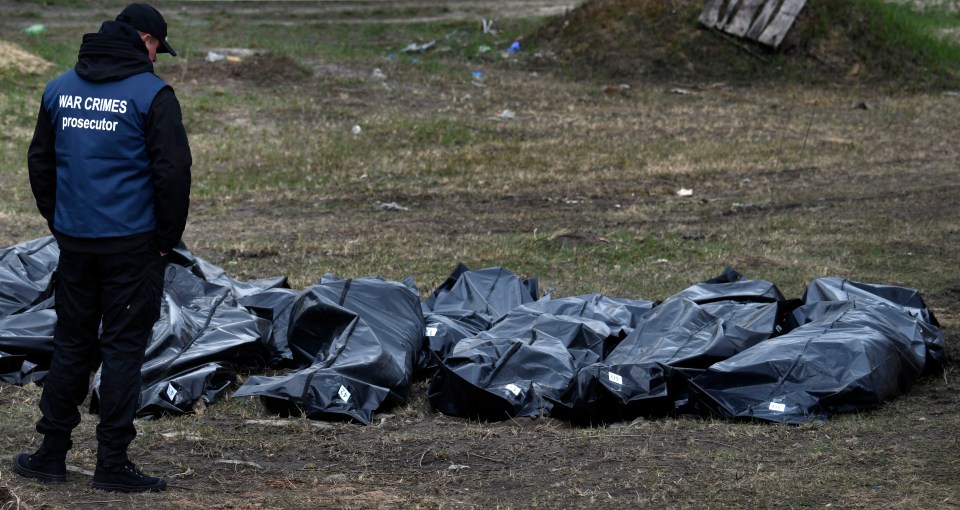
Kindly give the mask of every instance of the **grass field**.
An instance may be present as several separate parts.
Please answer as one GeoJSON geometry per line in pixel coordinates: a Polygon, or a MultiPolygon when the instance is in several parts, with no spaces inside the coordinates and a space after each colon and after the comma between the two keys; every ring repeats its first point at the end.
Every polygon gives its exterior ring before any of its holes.
{"type": "MultiPolygon", "coordinates": [[[[541,288],[559,297],[594,292],[635,299],[662,299],[731,266],[751,278],[773,281],[788,297],[799,297],[812,279],[828,276],[917,288],[944,328],[949,357],[960,326],[960,145],[960,94],[948,87],[900,87],[848,77],[816,84],[789,80],[736,81],[631,77],[574,79],[522,38],[520,54],[503,54],[505,47],[565,8],[563,2],[517,1],[507,10],[497,2],[459,1],[432,3],[399,0],[387,2],[162,2],[180,58],[160,57],[156,72],[173,85],[181,102],[194,158],[191,214],[184,240],[190,250],[241,280],[286,275],[295,288],[307,287],[327,272],[350,278],[377,275],[397,281],[411,274],[426,296],[462,261],[472,268],[499,266],[539,279],[541,288]],[[210,51],[239,56],[240,62],[206,62],[210,51]],[[493,35],[480,31],[483,18],[496,20],[493,35]],[[401,51],[436,40],[427,51],[401,51]]],[[[146,471],[168,475],[172,488],[163,494],[131,496],[100,493],[88,487],[94,463],[96,417],[85,415],[69,458],[70,482],[44,486],[14,475],[7,466],[15,453],[36,447],[39,387],[0,386],[0,508],[428,508],[814,507],[919,509],[960,507],[960,383],[953,360],[943,370],[923,378],[911,392],[873,411],[836,417],[823,424],[795,427],[684,418],[652,419],[598,428],[580,428],[552,419],[478,423],[433,413],[419,383],[407,405],[376,417],[371,426],[275,419],[253,399],[229,399],[185,417],[142,422],[131,453],[146,471]]],[[[121,9],[123,3],[1,1],[0,39],[50,63],[45,69],[0,67],[0,247],[48,234],[29,193],[26,152],[44,83],[74,63],[80,38],[121,9]],[[43,35],[23,34],[23,27],[44,23],[43,35]]],[[[956,14],[933,2],[933,11],[960,28],[956,14]]]]}

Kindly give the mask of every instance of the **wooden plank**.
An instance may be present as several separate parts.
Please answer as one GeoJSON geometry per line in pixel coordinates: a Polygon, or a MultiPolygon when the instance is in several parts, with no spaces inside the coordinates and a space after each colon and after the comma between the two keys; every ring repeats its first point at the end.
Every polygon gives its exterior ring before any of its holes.
{"type": "Polygon", "coordinates": [[[715,28],[734,36],[747,38],[775,48],[779,46],[805,4],[807,0],[708,0],[698,20],[708,28],[715,28]]]}
{"type": "Polygon", "coordinates": [[[724,9],[721,10],[721,13],[717,23],[717,28],[723,29],[731,20],[739,7],[741,0],[729,0],[726,5],[724,9]]]}
{"type": "Polygon", "coordinates": [[[738,37],[743,37],[751,26],[755,15],[759,7],[769,2],[766,0],[743,0],[735,16],[727,25],[723,27],[724,31],[738,37]]]}
{"type": "Polygon", "coordinates": [[[747,32],[745,36],[747,39],[757,40],[762,32],[768,25],[771,19],[776,12],[778,12],[782,4],[782,0],[775,1],[770,1],[765,4],[763,9],[760,14],[756,17],[753,24],[747,32]]]}
{"type": "Polygon", "coordinates": [[[709,28],[715,28],[719,20],[720,12],[724,0],[709,0],[706,5],[699,18],[701,23],[709,28]]]}
{"type": "Polygon", "coordinates": [[[775,17],[757,39],[761,43],[775,48],[779,46],[788,31],[805,4],[807,0],[784,0],[783,5],[775,17]]]}

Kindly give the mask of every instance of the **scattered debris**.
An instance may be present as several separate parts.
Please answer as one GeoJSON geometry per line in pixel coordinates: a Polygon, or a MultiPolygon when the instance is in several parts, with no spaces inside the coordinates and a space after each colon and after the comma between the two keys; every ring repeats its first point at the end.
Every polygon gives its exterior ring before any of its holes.
{"type": "Polygon", "coordinates": [[[203,440],[202,436],[195,434],[183,431],[178,431],[174,432],[165,432],[160,435],[166,439],[182,439],[188,441],[201,441],[203,440]]]}
{"type": "Polygon", "coordinates": [[[351,131],[354,135],[358,135],[362,133],[362,127],[359,125],[354,125],[351,130],[351,131]]]}
{"type": "Polygon", "coordinates": [[[516,115],[511,109],[505,109],[499,112],[495,118],[497,120],[510,120],[515,119],[516,115]]]}
{"type": "Polygon", "coordinates": [[[244,422],[247,425],[267,426],[274,427],[286,427],[294,425],[297,421],[286,419],[249,419],[244,422]]]}
{"type": "Polygon", "coordinates": [[[209,49],[205,58],[206,61],[212,63],[225,61],[235,63],[239,63],[245,59],[254,57],[263,52],[261,51],[244,48],[218,48],[216,49],[209,49]]]}
{"type": "Polygon", "coordinates": [[[23,33],[30,35],[39,35],[45,32],[45,24],[34,24],[22,30],[23,33]]]}
{"type": "Polygon", "coordinates": [[[604,86],[603,91],[606,95],[621,94],[625,94],[631,87],[627,84],[620,84],[618,85],[608,85],[604,86]]]}
{"type": "Polygon", "coordinates": [[[481,71],[472,71],[471,75],[472,77],[472,85],[479,87],[485,87],[484,82],[485,74],[481,71]]]}
{"type": "MultiPolygon", "coordinates": [[[[170,478],[187,478],[191,477],[196,473],[193,469],[188,467],[185,471],[171,475],[170,474],[170,478]]],[[[90,472],[89,476],[93,476],[93,472],[90,472]]]]}
{"type": "Polygon", "coordinates": [[[223,464],[227,464],[239,466],[246,466],[251,467],[262,470],[264,467],[254,462],[248,461],[244,461],[232,459],[219,459],[214,462],[216,463],[223,464]]]}
{"type": "Polygon", "coordinates": [[[690,95],[695,94],[694,92],[688,89],[677,87],[670,89],[670,93],[682,95],[690,95]]]}
{"type": "Polygon", "coordinates": [[[636,427],[643,424],[646,420],[642,417],[638,417],[629,422],[625,421],[614,423],[610,425],[610,428],[627,428],[636,427]]]}
{"type": "Polygon", "coordinates": [[[519,40],[515,40],[506,50],[506,53],[516,53],[520,51],[520,44],[519,40]]]}
{"type": "Polygon", "coordinates": [[[373,78],[381,80],[385,80],[386,76],[380,68],[374,68],[371,74],[373,78]]]}
{"type": "Polygon", "coordinates": [[[335,473],[324,477],[324,481],[328,483],[343,483],[348,481],[348,475],[341,473],[335,473]]]}
{"type": "Polygon", "coordinates": [[[225,48],[207,48],[208,53],[221,54],[225,56],[228,61],[230,57],[236,57],[235,61],[239,61],[243,59],[251,58],[265,53],[265,50],[246,48],[227,47],[225,48]]]}
{"type": "Polygon", "coordinates": [[[493,29],[493,25],[497,18],[493,19],[489,19],[483,18],[482,21],[482,32],[485,34],[494,34],[495,30],[493,29]]]}
{"type": "Polygon", "coordinates": [[[0,501],[4,502],[3,508],[8,508],[28,510],[33,507],[28,505],[11,489],[5,485],[0,485],[0,501]]]}
{"type": "MultiPolygon", "coordinates": [[[[67,465],[66,468],[68,472],[76,473],[90,477],[94,477],[94,471],[87,469],[83,469],[82,467],[71,465],[67,465]]],[[[16,508],[22,509],[26,507],[21,506],[19,507],[13,507],[16,508]]],[[[8,508],[6,507],[0,507],[1,508],[8,508]]]]}
{"type": "Polygon", "coordinates": [[[693,195],[693,191],[692,189],[684,188],[680,188],[676,193],[677,196],[684,197],[688,197],[693,195]]]}
{"type": "Polygon", "coordinates": [[[453,471],[461,471],[459,470],[469,469],[470,466],[466,465],[458,464],[451,463],[449,467],[448,466],[448,470],[453,471]]]}
{"type": "Polygon", "coordinates": [[[731,211],[738,213],[755,212],[760,211],[764,209],[756,204],[750,203],[743,203],[735,202],[731,204],[731,211]]]}
{"type": "Polygon", "coordinates": [[[401,53],[419,52],[421,53],[426,51],[432,48],[436,45],[436,40],[432,40],[428,42],[423,44],[413,43],[409,44],[408,46],[401,50],[401,53]]]}
{"type": "Polygon", "coordinates": [[[395,202],[382,203],[378,202],[375,206],[377,210],[386,211],[409,211],[409,208],[401,205],[395,202]]]}

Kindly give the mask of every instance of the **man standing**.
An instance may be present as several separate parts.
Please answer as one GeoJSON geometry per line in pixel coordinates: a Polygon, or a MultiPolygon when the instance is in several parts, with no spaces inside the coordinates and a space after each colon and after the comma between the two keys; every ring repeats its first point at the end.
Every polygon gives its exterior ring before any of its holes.
{"type": "Polygon", "coordinates": [[[167,25],[160,12],[145,3],[128,5],[114,21],[103,22],[99,32],[84,35],[76,66],[46,85],[28,157],[29,176],[36,203],[60,247],[55,293],[57,323],[54,334],[54,353],[39,404],[42,416],[35,427],[44,439],[36,453],[16,455],[13,467],[18,474],[46,481],[66,481],[65,457],[72,445],[71,433],[81,420],[79,408],[88,393],[90,373],[101,363],[97,461],[92,487],[115,492],[164,491],[166,479],[144,475],[129,459],[126,451],[136,435],[134,420],[141,388],[141,368],[154,323],[159,319],[167,253],[180,242],[188,212],[192,158],[177,99],[172,88],[152,72],[157,52],[177,55],[166,41],[167,25]]]}

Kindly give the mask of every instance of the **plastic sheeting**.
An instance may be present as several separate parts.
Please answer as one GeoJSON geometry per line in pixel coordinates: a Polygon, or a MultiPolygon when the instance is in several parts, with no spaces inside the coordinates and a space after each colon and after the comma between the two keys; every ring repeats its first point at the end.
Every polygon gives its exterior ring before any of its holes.
{"type": "MultiPolygon", "coordinates": [[[[205,383],[212,382],[209,371],[209,363],[220,363],[215,385],[219,387],[223,378],[236,379],[231,375],[223,375],[230,370],[258,371],[265,367],[270,355],[267,346],[271,323],[256,316],[237,304],[233,287],[203,280],[186,267],[169,264],[166,270],[161,316],[154,326],[142,369],[143,385],[148,390],[142,393],[137,416],[155,415],[159,411],[177,414],[192,411],[195,400],[220,394],[207,388],[205,383]]],[[[93,408],[98,406],[100,372],[94,376],[93,408]]]]}
{"type": "MultiPolygon", "coordinates": [[[[581,368],[600,361],[632,328],[643,314],[653,307],[652,302],[615,299],[597,294],[559,299],[546,298],[539,301],[521,304],[499,318],[493,326],[469,339],[460,341],[443,361],[428,390],[428,397],[432,405],[446,414],[482,419],[497,420],[515,416],[538,416],[552,413],[553,405],[570,386],[573,379],[581,368]]],[[[497,283],[490,279],[487,284],[492,287],[497,283]]]]}
{"type": "MultiPolygon", "coordinates": [[[[743,314],[732,313],[733,318],[742,318],[744,327],[684,297],[676,297],[668,300],[646,315],[641,323],[600,363],[586,367],[578,373],[576,383],[563,399],[565,416],[576,421],[608,421],[648,414],[662,414],[672,411],[676,400],[681,400],[686,393],[682,373],[670,369],[702,369],[751,347],[771,336],[777,309],[776,303],[760,305],[742,305],[744,309],[755,312],[743,314]],[[757,323],[761,325],[752,330],[748,328],[757,323]]],[[[729,311],[733,306],[711,308],[716,312],[729,311]]]]}
{"type": "Polygon", "coordinates": [[[40,380],[45,373],[35,371],[36,365],[28,361],[25,355],[16,355],[3,352],[0,352],[0,382],[16,385],[22,385],[40,380]]]}
{"type": "Polygon", "coordinates": [[[41,369],[42,373],[34,373],[37,381],[45,374],[45,369],[49,367],[53,351],[53,331],[57,321],[56,314],[53,308],[53,298],[49,298],[32,307],[14,315],[0,317],[0,350],[25,356],[23,360],[28,360],[41,369]]]}
{"type": "Polygon", "coordinates": [[[52,273],[56,267],[60,249],[51,235],[0,250],[0,316],[5,317],[23,312],[52,295],[52,273]]]}
{"type": "MultiPolygon", "coordinates": [[[[271,322],[252,313],[237,303],[237,295],[254,295],[286,282],[283,278],[245,283],[232,280],[218,268],[195,258],[183,249],[170,256],[176,263],[169,264],[166,272],[160,320],[155,324],[142,371],[143,385],[137,416],[144,417],[191,412],[199,400],[210,403],[221,396],[236,380],[236,371],[261,371],[276,349],[270,344],[271,322]]],[[[0,320],[0,381],[16,384],[43,381],[53,351],[53,333],[56,322],[52,284],[59,254],[55,240],[50,236],[17,245],[0,251],[0,291],[3,313],[0,320]]],[[[92,407],[97,408],[99,373],[94,376],[92,407]]]]}
{"type": "MultiPolygon", "coordinates": [[[[239,283],[219,268],[177,249],[167,269],[162,310],[147,351],[138,417],[188,413],[231,392],[242,377],[253,373],[233,396],[257,396],[273,412],[368,423],[374,413],[406,401],[415,376],[431,377],[427,398],[436,409],[447,414],[489,420],[548,415],[585,423],[601,423],[641,416],[687,413],[791,423],[820,420],[837,413],[870,408],[906,392],[923,372],[939,368],[944,358],[944,339],[938,323],[916,290],[830,278],[814,280],[799,299],[786,299],[773,283],[749,279],[729,268],[717,277],[692,286],[661,302],[617,298],[595,294],[557,299],[539,296],[536,279],[524,280],[501,266],[473,271],[461,264],[427,299],[421,301],[412,281],[392,282],[378,278],[342,279],[328,275],[302,292],[287,288],[285,276],[239,283]],[[267,367],[283,371],[272,377],[257,375],[267,367]]],[[[0,250],[0,381],[13,384],[42,381],[52,353],[54,272],[59,251],[51,237],[0,250]]],[[[94,378],[94,404],[99,380],[94,378]]]]}
{"type": "Polygon", "coordinates": [[[312,286],[300,295],[292,306],[288,329],[288,343],[295,359],[311,365],[291,374],[273,377],[253,376],[234,393],[234,397],[259,396],[268,408],[283,414],[303,414],[312,419],[351,419],[367,424],[376,410],[406,401],[412,381],[415,359],[423,344],[424,323],[419,296],[412,283],[389,282],[378,278],[347,279],[325,276],[319,284],[312,286]]]}
{"type": "MultiPolygon", "coordinates": [[[[543,334],[550,342],[538,344],[538,336],[515,331],[509,339],[494,334],[497,327],[460,341],[431,383],[429,398],[436,409],[449,414],[487,419],[545,414],[590,424],[629,419],[636,416],[694,413],[792,423],[824,419],[831,414],[869,408],[906,391],[926,366],[943,359],[943,338],[935,319],[914,290],[823,278],[811,284],[802,300],[786,300],[773,283],[747,279],[729,268],[717,277],[693,286],[651,308],[614,348],[595,361],[566,345],[568,357],[557,351],[559,339],[543,334]]],[[[576,332],[584,323],[551,329],[576,332]]]]}
{"type": "Polygon", "coordinates": [[[776,422],[799,423],[822,420],[833,414],[871,408],[908,390],[922,371],[926,360],[926,347],[922,334],[909,335],[905,330],[913,327],[917,332],[928,328],[894,308],[881,305],[864,307],[852,302],[845,302],[820,318],[712,366],[690,382],[706,407],[725,418],[753,418],[776,422]]]}
{"type": "Polygon", "coordinates": [[[488,329],[494,322],[507,313],[522,305],[535,302],[538,296],[537,279],[521,280],[517,275],[501,267],[494,267],[473,271],[460,262],[450,275],[422,304],[426,322],[426,348],[419,353],[417,365],[418,373],[428,376],[433,375],[438,367],[437,360],[446,358],[453,350],[459,341],[488,329]]]}
{"type": "Polygon", "coordinates": [[[520,305],[536,301],[538,297],[538,283],[536,279],[521,280],[517,275],[502,267],[492,267],[474,271],[459,263],[453,272],[442,285],[438,287],[426,301],[427,308],[435,313],[446,315],[460,315],[474,313],[487,318],[492,322],[520,305]]]}
{"type": "Polygon", "coordinates": [[[919,375],[930,366],[939,366],[943,359],[943,336],[937,321],[915,290],[898,287],[868,284],[835,278],[824,278],[813,281],[804,292],[803,306],[794,311],[791,321],[797,326],[787,333],[713,366],[691,381],[705,406],[721,416],[731,418],[750,418],[789,423],[801,423],[824,419],[833,414],[873,408],[883,402],[908,391],[919,375]]]}
{"type": "Polygon", "coordinates": [[[52,278],[59,254],[59,248],[52,235],[23,243],[0,250],[0,381],[15,384],[23,384],[42,380],[50,363],[53,348],[52,333],[57,318],[52,309],[52,278]]]}

